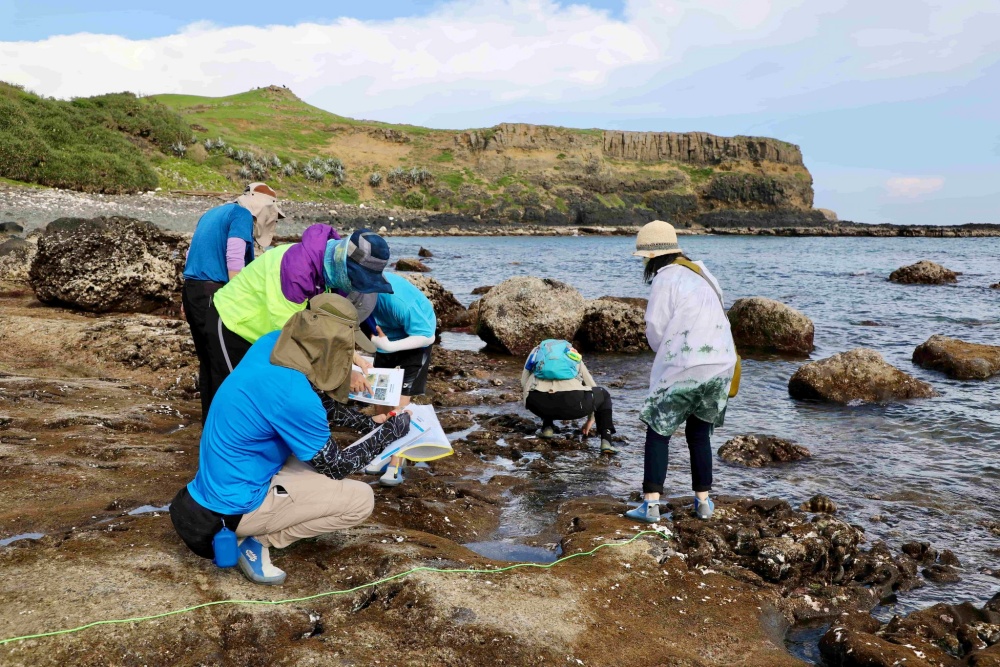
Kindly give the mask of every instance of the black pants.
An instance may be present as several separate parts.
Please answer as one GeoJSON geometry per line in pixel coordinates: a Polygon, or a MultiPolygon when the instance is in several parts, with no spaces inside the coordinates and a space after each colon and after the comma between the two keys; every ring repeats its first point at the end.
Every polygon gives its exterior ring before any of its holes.
{"type": "Polygon", "coordinates": [[[543,420],[543,426],[551,426],[554,420],[566,420],[579,419],[594,414],[598,433],[603,439],[616,432],[613,422],[613,404],[609,393],[604,387],[595,387],[590,390],[551,392],[530,391],[526,401],[527,409],[543,420]]]}
{"type": "Polygon", "coordinates": [[[220,282],[185,279],[182,294],[182,302],[186,319],[189,324],[196,352],[199,362],[199,389],[201,397],[203,425],[206,418],[211,400],[211,393],[209,389],[211,379],[209,349],[206,328],[209,306],[212,296],[225,284],[220,282]]]}
{"type": "MultiPolygon", "coordinates": [[[[213,303],[209,306],[205,330],[209,353],[209,366],[210,374],[207,390],[207,403],[205,399],[206,390],[202,390],[203,406],[209,406],[222,383],[242,359],[253,344],[229,330],[222,321],[213,303]]],[[[204,412],[203,418],[207,417],[208,407],[203,407],[204,412]]]]}
{"type": "MultiPolygon", "coordinates": [[[[711,490],[713,464],[710,438],[714,426],[691,415],[686,421],[685,436],[689,447],[691,463],[692,487],[695,492],[706,492],[711,490]]],[[[647,426],[645,448],[643,493],[662,493],[668,464],[668,448],[671,436],[662,436],[647,426]]]]}

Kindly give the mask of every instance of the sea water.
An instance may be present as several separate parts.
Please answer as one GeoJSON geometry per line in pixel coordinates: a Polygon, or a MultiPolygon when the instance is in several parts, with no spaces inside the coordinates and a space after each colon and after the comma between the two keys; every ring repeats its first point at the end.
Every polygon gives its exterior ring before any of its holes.
{"type": "MultiPolygon", "coordinates": [[[[990,533],[981,522],[1000,521],[1000,380],[960,382],[912,364],[912,350],[934,333],[1000,346],[1000,291],[987,288],[1000,280],[1000,238],[940,239],[914,238],[812,238],[688,236],[679,241],[690,258],[704,261],[723,286],[727,307],[739,297],[763,296],[784,302],[810,316],[816,327],[814,360],[857,347],[874,348],[893,365],[933,385],[941,397],[888,405],[836,406],[791,400],[787,391],[788,379],[804,361],[778,358],[745,359],[740,395],[731,401],[725,424],[713,436],[713,449],[740,433],[765,433],[791,439],[813,451],[811,460],[767,469],[745,469],[716,460],[715,494],[782,497],[796,506],[818,492],[827,494],[840,506],[840,516],[865,528],[869,542],[884,539],[895,549],[909,540],[929,541],[937,549],[953,549],[964,564],[961,583],[928,586],[902,595],[894,611],[906,611],[942,601],[984,601],[1000,589],[1000,579],[977,572],[981,567],[1000,569],[1000,538],[990,533]],[[929,259],[961,273],[957,286],[903,286],[886,281],[894,268],[929,259]]],[[[631,256],[634,240],[629,237],[458,237],[389,239],[394,257],[415,257],[420,246],[433,250],[432,274],[467,305],[475,299],[471,289],[520,275],[554,278],[576,286],[587,299],[605,295],[646,297],[649,289],[641,280],[642,262],[631,256]]],[[[557,463],[543,492],[531,496],[532,507],[520,507],[512,518],[531,516],[533,525],[563,498],[606,493],[621,497],[641,487],[643,428],[637,417],[647,390],[652,353],[637,355],[586,355],[587,363],[599,383],[611,385],[617,429],[628,441],[617,458],[620,466],[593,465],[591,455],[569,456],[557,463]]],[[[690,493],[689,458],[682,435],[672,442],[667,495],[690,493]]],[[[519,533],[514,525],[504,531],[508,537],[519,533]]],[[[468,339],[454,341],[470,348],[468,339]]]]}

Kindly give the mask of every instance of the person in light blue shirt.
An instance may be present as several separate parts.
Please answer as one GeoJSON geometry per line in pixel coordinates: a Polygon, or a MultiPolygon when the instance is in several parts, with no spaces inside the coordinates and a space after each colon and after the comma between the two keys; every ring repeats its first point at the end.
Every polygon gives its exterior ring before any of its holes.
{"type": "MultiPolygon", "coordinates": [[[[433,305],[426,295],[412,283],[400,275],[388,272],[383,274],[393,288],[392,293],[379,293],[372,316],[376,325],[376,336],[373,340],[378,351],[373,362],[376,368],[402,368],[404,373],[400,405],[394,408],[388,407],[383,410],[397,412],[409,405],[412,396],[425,394],[433,343],[436,331],[436,318],[433,305]]],[[[385,486],[395,486],[403,482],[403,460],[399,457],[393,457],[379,482],[385,486]]]]}
{"type": "Polygon", "coordinates": [[[225,526],[240,537],[238,564],[251,581],[268,584],[283,583],[286,574],[270,563],[269,546],[281,548],[299,540],[356,525],[371,515],[374,499],[370,485],[343,478],[368,464],[378,453],[409,430],[409,413],[374,419],[346,406],[355,344],[372,353],[375,347],[358,327],[356,310],[343,296],[324,294],[311,299],[309,309],[295,313],[282,330],[262,335],[223,383],[216,395],[201,437],[198,470],[193,480],[178,492],[171,505],[171,519],[177,532],[196,555],[208,558],[214,557],[213,537],[225,526]],[[341,449],[330,432],[335,425],[372,436],[341,449]]]}

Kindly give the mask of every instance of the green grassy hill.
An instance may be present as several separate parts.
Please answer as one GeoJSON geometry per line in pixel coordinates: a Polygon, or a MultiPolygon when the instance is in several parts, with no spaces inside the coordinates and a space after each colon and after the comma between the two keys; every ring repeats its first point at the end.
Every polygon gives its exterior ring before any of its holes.
{"type": "Polygon", "coordinates": [[[614,224],[666,217],[682,224],[726,211],[805,212],[812,208],[812,181],[796,146],[772,139],[748,137],[723,138],[705,134],[632,133],[511,124],[472,130],[442,130],[345,118],[308,105],[287,89],[273,86],[222,98],[164,95],[139,99],[127,93],[66,101],[44,99],[0,83],[0,177],[88,191],[127,192],[154,189],[189,191],[234,191],[250,180],[267,180],[286,198],[331,200],[452,212],[488,220],[542,224],[614,224]]]}

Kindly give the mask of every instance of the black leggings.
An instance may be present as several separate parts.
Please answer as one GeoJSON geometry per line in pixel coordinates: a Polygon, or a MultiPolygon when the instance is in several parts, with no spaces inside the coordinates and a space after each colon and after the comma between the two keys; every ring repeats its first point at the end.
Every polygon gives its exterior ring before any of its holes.
{"type": "Polygon", "coordinates": [[[207,417],[207,409],[223,382],[242,359],[253,344],[226,328],[215,306],[212,302],[208,309],[205,332],[208,345],[210,376],[208,386],[202,389],[203,403],[205,413],[203,418],[207,417]],[[208,393],[207,403],[205,397],[206,389],[208,393]]]}
{"type": "Polygon", "coordinates": [[[613,404],[609,393],[604,387],[594,387],[590,390],[552,392],[530,391],[526,401],[526,408],[543,420],[543,426],[551,426],[554,420],[566,420],[579,419],[594,414],[598,434],[605,439],[616,432],[613,422],[613,404]]]}
{"type": "MultiPolygon", "coordinates": [[[[691,415],[686,421],[685,436],[689,447],[691,463],[692,489],[696,492],[706,492],[712,489],[712,452],[710,438],[713,429],[712,425],[691,415]]],[[[647,426],[645,447],[643,493],[662,493],[668,464],[668,448],[671,436],[663,436],[647,426]]]]}
{"type": "Polygon", "coordinates": [[[209,304],[214,293],[223,287],[224,283],[209,281],[186,279],[183,284],[182,301],[186,319],[189,324],[199,363],[199,390],[201,395],[202,413],[202,423],[204,424],[213,393],[211,389],[210,351],[206,325],[208,316],[209,304]]]}

